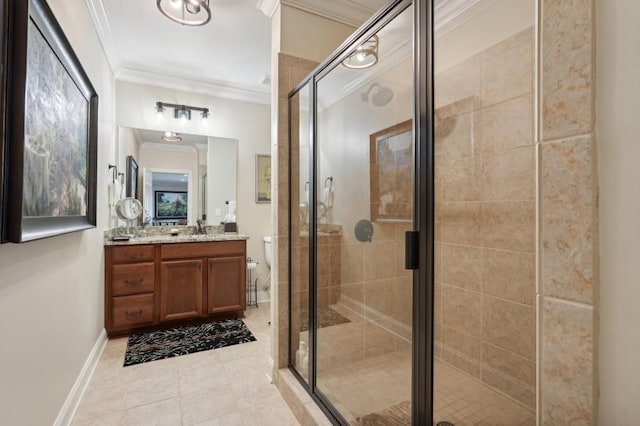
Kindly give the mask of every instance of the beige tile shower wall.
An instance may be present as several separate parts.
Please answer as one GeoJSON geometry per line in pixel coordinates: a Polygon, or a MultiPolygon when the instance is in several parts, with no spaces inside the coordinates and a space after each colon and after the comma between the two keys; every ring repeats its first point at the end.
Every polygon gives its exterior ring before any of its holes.
{"type": "Polygon", "coordinates": [[[446,362],[530,407],[535,408],[536,365],[535,258],[535,182],[533,77],[534,73],[534,33],[528,29],[436,75],[435,83],[436,123],[435,155],[436,175],[436,355],[446,362]]]}
{"type": "Polygon", "coordinates": [[[288,173],[289,151],[289,139],[288,93],[311,72],[319,64],[315,62],[279,53],[278,55],[277,74],[274,79],[278,85],[278,110],[277,144],[272,145],[272,174],[278,177],[273,180],[276,187],[272,189],[272,203],[277,203],[273,217],[274,222],[273,227],[275,235],[273,243],[277,248],[274,252],[274,256],[272,268],[273,281],[277,284],[277,296],[273,308],[275,313],[273,342],[277,342],[274,357],[276,369],[288,367],[289,315],[289,273],[288,269],[289,261],[288,256],[289,250],[288,233],[289,223],[288,219],[289,211],[289,180],[288,173]]]}
{"type": "Polygon", "coordinates": [[[540,147],[540,168],[541,290],[540,310],[542,320],[540,329],[541,351],[541,421],[543,425],[578,424],[588,425],[596,423],[595,400],[596,391],[595,350],[598,297],[597,216],[597,172],[595,154],[594,115],[594,29],[593,0],[542,0],[540,147]]]}

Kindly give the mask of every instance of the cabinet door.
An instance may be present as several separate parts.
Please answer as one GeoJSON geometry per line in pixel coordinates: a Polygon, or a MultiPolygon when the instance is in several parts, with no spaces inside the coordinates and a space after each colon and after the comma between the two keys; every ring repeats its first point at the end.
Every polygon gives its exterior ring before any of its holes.
{"type": "Polygon", "coordinates": [[[208,313],[233,312],[244,311],[246,307],[245,257],[226,257],[224,258],[209,258],[208,263],[208,313]]]}
{"type": "Polygon", "coordinates": [[[202,316],[203,304],[202,296],[203,288],[203,282],[202,259],[196,260],[164,261],[161,263],[160,312],[160,321],[166,321],[198,317],[202,316]]]}

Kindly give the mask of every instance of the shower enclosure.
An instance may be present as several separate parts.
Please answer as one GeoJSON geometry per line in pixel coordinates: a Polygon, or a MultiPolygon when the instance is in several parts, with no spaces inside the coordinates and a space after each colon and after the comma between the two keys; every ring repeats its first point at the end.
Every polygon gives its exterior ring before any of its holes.
{"type": "Polygon", "coordinates": [[[290,368],[327,415],[337,424],[432,424],[445,421],[456,424],[536,424],[536,395],[535,156],[533,146],[535,123],[535,0],[396,1],[381,10],[289,94],[289,184],[290,368]]]}

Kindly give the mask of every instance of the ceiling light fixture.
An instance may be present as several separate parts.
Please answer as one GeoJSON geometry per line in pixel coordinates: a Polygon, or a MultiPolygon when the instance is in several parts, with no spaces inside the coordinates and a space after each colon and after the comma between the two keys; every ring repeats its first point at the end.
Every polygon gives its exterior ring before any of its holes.
{"type": "Polygon", "coordinates": [[[209,4],[209,0],[157,0],[157,6],[161,13],[173,21],[188,26],[201,26],[207,24],[211,19],[211,10],[209,4]]]}
{"type": "Polygon", "coordinates": [[[177,143],[181,142],[182,141],[182,137],[178,135],[178,133],[167,131],[165,131],[160,139],[166,142],[177,143]]]}
{"type": "Polygon", "coordinates": [[[378,60],[378,54],[379,36],[374,35],[359,46],[345,59],[341,63],[346,67],[352,69],[362,69],[370,67],[376,64],[378,60]]]}
{"type": "Polygon", "coordinates": [[[202,118],[206,120],[210,116],[210,112],[208,108],[197,107],[184,105],[174,104],[157,101],[156,104],[156,110],[159,116],[162,116],[166,108],[174,108],[174,118],[179,119],[184,122],[191,119],[191,115],[192,111],[196,111],[201,113],[202,118]]]}

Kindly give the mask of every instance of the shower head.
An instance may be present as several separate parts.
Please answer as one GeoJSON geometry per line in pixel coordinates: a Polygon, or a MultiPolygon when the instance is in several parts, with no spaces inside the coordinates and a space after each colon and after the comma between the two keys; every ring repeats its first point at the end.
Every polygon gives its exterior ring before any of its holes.
{"type": "Polygon", "coordinates": [[[383,106],[387,104],[393,99],[394,93],[390,88],[381,86],[379,83],[373,83],[366,92],[361,93],[361,98],[364,102],[368,102],[371,95],[371,101],[375,106],[379,107],[383,106]]]}

